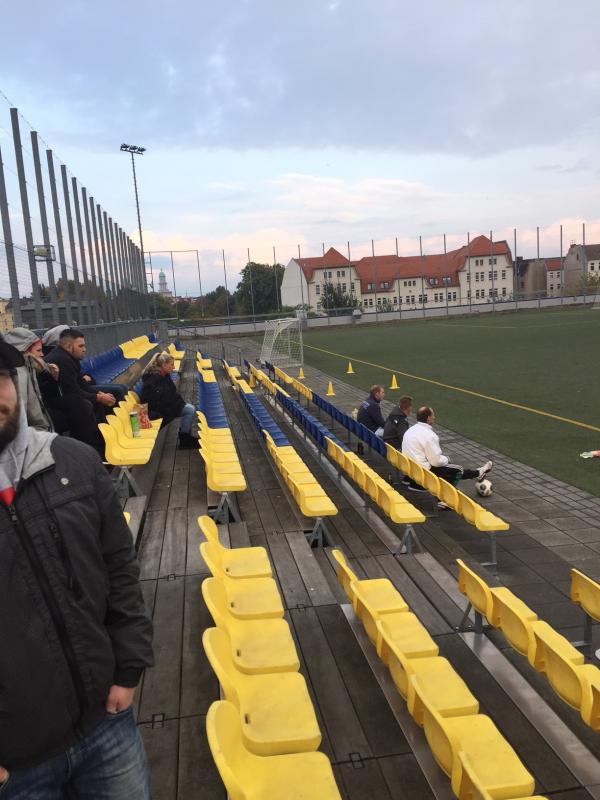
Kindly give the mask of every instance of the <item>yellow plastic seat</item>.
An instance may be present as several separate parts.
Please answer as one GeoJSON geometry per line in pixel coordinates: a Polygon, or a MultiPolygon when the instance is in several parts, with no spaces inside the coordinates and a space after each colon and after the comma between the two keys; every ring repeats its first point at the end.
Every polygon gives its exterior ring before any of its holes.
{"type": "Polygon", "coordinates": [[[248,675],[238,671],[232,662],[230,641],[226,632],[218,628],[208,628],[203,633],[202,642],[209,661],[221,685],[225,698],[238,709],[242,728],[242,736],[246,747],[258,755],[265,756],[317,750],[321,741],[321,734],[304,676],[297,672],[288,672],[248,675]]]}
{"type": "Polygon", "coordinates": [[[489,621],[495,627],[500,629],[513,648],[522,655],[527,657],[535,643],[531,623],[538,619],[537,614],[530,609],[506,587],[490,588],[492,600],[491,614],[489,621]]]}
{"type": "Polygon", "coordinates": [[[202,449],[199,450],[200,454],[205,464],[207,483],[211,490],[222,493],[229,492],[246,491],[247,485],[244,476],[239,465],[229,465],[231,464],[220,465],[214,464],[202,449]]]}
{"type": "Polygon", "coordinates": [[[295,644],[287,621],[282,619],[238,620],[231,614],[228,606],[227,597],[222,581],[215,578],[205,578],[201,588],[203,597],[216,626],[226,631],[230,639],[232,660],[236,669],[246,674],[263,674],[277,672],[297,672],[300,666],[295,644]]]}
{"type": "Polygon", "coordinates": [[[594,671],[588,669],[587,667],[592,665],[585,665],[580,671],[579,676],[582,683],[581,716],[584,722],[596,731],[600,730],[600,671],[597,667],[594,671]]]}
{"type": "Polygon", "coordinates": [[[334,548],[331,553],[337,564],[337,578],[345,593],[350,600],[355,611],[358,615],[358,602],[360,597],[361,609],[369,609],[371,613],[380,614],[392,613],[399,611],[408,611],[408,607],[404,600],[389,579],[360,579],[349,566],[342,551],[334,548]]]}
{"type": "Polygon", "coordinates": [[[147,463],[153,450],[145,448],[127,449],[121,446],[118,440],[116,429],[105,423],[99,423],[98,428],[105,442],[105,460],[110,464],[116,466],[130,466],[143,464],[147,463]]]}
{"type": "MultiPolygon", "coordinates": [[[[131,425],[129,412],[125,409],[116,406],[113,410],[113,416],[114,416],[122,421],[122,427],[123,431],[127,437],[138,440],[141,439],[155,441],[158,435],[160,423],[158,427],[154,426],[146,429],[139,429],[140,437],[134,437],[131,425]]],[[[107,421],[110,420],[111,415],[107,416],[107,421]]]]}
{"type": "Polygon", "coordinates": [[[249,547],[230,549],[221,544],[219,540],[218,529],[212,517],[205,515],[198,517],[197,522],[208,543],[212,559],[218,563],[222,571],[229,578],[272,577],[272,570],[266,549],[262,547],[249,547]]]}
{"type": "Polygon", "coordinates": [[[425,480],[424,473],[425,471],[422,465],[411,459],[409,461],[409,477],[420,486],[423,486],[425,480]]]}
{"type": "Polygon", "coordinates": [[[230,578],[225,575],[217,564],[212,560],[208,542],[203,542],[199,546],[201,554],[211,573],[214,577],[222,581],[225,590],[229,612],[236,618],[241,620],[252,619],[271,619],[283,617],[284,611],[277,585],[273,578],[230,578]]]}
{"type": "Polygon", "coordinates": [[[452,509],[452,510],[457,511],[459,507],[459,501],[458,492],[456,488],[446,480],[439,478],[439,482],[440,492],[439,499],[452,509]]]}
{"type": "MultiPolygon", "coordinates": [[[[580,711],[582,700],[582,685],[580,671],[583,667],[585,659],[583,654],[573,647],[567,639],[555,631],[550,625],[542,621],[536,621],[531,624],[534,638],[534,645],[531,650],[530,663],[536,670],[545,674],[556,693],[567,703],[580,711]]],[[[590,665],[586,665],[594,670],[598,669],[590,665]]]]}
{"type": "Polygon", "coordinates": [[[126,450],[134,450],[138,451],[147,450],[150,454],[154,446],[155,438],[150,438],[137,437],[127,435],[126,430],[126,424],[132,430],[128,419],[126,423],[121,419],[113,414],[106,416],[106,423],[114,430],[118,445],[126,450]]]}
{"type": "Polygon", "coordinates": [[[167,350],[174,358],[180,360],[185,357],[186,351],[184,350],[178,351],[173,343],[170,343],[167,350]]]}
{"type": "MultiPolygon", "coordinates": [[[[439,656],[432,656],[409,658],[398,646],[394,640],[391,638],[386,640],[388,667],[392,678],[400,694],[406,699],[409,712],[415,717],[414,690],[409,680],[411,675],[417,675],[433,705],[442,716],[464,716],[478,713],[480,704],[447,659],[439,656]]],[[[384,628],[379,621],[377,625],[383,638],[387,634],[384,628]]],[[[422,726],[422,716],[416,716],[415,721],[422,726]]]]}
{"type": "Polygon", "coordinates": [[[438,656],[439,648],[423,625],[411,611],[396,613],[392,613],[381,616],[378,621],[376,647],[378,655],[385,665],[389,667],[390,651],[390,643],[394,643],[398,651],[404,654],[406,658],[416,659],[417,658],[438,656]]]}
{"type": "Polygon", "coordinates": [[[465,518],[466,521],[473,525],[479,530],[485,532],[509,530],[509,524],[481,506],[462,492],[458,491],[458,513],[465,518]]]}
{"type": "Polygon", "coordinates": [[[440,767],[451,779],[452,789],[457,798],[465,800],[470,796],[459,791],[462,783],[462,765],[459,753],[465,753],[481,785],[497,800],[503,800],[531,795],[534,789],[534,779],[525,768],[512,748],[488,716],[479,714],[456,717],[442,717],[435,708],[417,675],[412,675],[410,679],[415,695],[415,704],[418,714],[422,714],[425,735],[435,759],[440,767]]]}
{"type": "Polygon", "coordinates": [[[440,482],[437,475],[429,470],[425,469],[423,472],[423,487],[432,495],[439,498],[441,495],[441,491],[440,482]]]}
{"type": "Polygon", "coordinates": [[[457,559],[456,562],[459,568],[458,583],[458,587],[462,594],[466,596],[475,610],[483,616],[490,620],[492,609],[492,596],[489,587],[485,581],[465,564],[461,559],[457,559]]]}
{"type": "Polygon", "coordinates": [[[129,525],[131,517],[131,516],[130,512],[124,511],[123,514],[127,525],[129,525]]]}
{"type": "Polygon", "coordinates": [[[410,476],[410,459],[400,451],[396,451],[397,453],[397,468],[407,476],[410,476]]]}
{"type": "MultiPolygon", "coordinates": [[[[459,755],[462,771],[460,785],[458,793],[459,800],[494,800],[497,796],[493,787],[490,792],[485,788],[466,754],[461,751],[459,755]]],[[[526,797],[514,798],[514,800],[547,800],[547,798],[538,795],[530,796],[526,797]]]]}
{"type": "Polygon", "coordinates": [[[323,753],[313,752],[271,756],[256,756],[248,750],[244,743],[239,713],[233,704],[226,701],[216,701],[209,708],[206,719],[206,730],[210,749],[217,768],[225,786],[230,800],[308,800],[341,800],[329,760],[323,753]]]}
{"type": "Polygon", "coordinates": [[[591,617],[596,621],[600,621],[600,584],[575,568],[571,568],[571,586],[570,597],[572,601],[576,603],[591,617]]]}

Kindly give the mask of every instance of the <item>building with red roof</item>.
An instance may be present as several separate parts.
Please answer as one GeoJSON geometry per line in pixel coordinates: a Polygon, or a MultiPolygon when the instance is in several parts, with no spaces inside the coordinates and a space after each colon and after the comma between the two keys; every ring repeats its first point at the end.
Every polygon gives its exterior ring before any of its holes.
{"type": "Polygon", "coordinates": [[[294,258],[287,264],[281,287],[282,305],[302,307],[310,311],[321,311],[324,288],[329,282],[350,298],[354,298],[363,310],[395,310],[419,306],[455,306],[510,298],[513,294],[513,265],[510,247],[505,240],[494,242],[484,235],[475,238],[469,244],[445,253],[412,256],[380,255],[351,260],[332,247],[320,257],[294,258]]]}

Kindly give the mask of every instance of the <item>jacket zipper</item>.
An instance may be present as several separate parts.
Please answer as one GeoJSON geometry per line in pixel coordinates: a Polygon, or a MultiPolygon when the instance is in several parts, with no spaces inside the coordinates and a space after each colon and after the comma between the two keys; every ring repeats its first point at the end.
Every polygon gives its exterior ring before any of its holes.
{"type": "MultiPolygon", "coordinates": [[[[14,502],[7,507],[11,520],[18,534],[49,611],[64,654],[67,662],[82,714],[86,705],[85,698],[85,689],[68,633],[50,584],[28,532],[19,517],[14,502]]],[[[78,724],[76,730],[81,733],[78,724]]]]}

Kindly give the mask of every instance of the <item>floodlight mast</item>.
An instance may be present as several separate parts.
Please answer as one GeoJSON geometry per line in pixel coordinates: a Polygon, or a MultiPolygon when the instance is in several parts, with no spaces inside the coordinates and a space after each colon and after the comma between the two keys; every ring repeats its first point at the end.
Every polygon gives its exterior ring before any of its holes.
{"type": "MultiPolygon", "coordinates": [[[[139,201],[135,164],[135,155],[143,155],[147,148],[123,143],[120,147],[120,151],[129,153],[131,155],[133,175],[136,205],[140,246],[144,276],[146,275],[146,270],[141,223],[139,201]]],[[[154,294],[153,276],[151,272],[151,281],[150,283],[153,294],[154,294]]],[[[156,300],[153,301],[156,305],[156,300]]]]}

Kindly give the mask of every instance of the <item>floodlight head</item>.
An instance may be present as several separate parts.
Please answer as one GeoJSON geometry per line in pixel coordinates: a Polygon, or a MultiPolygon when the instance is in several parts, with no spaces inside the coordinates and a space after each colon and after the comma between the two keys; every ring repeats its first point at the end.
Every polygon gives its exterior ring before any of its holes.
{"type": "Polygon", "coordinates": [[[120,146],[120,150],[126,152],[133,154],[137,154],[142,155],[146,150],[146,148],[133,145],[129,145],[124,143],[120,146]]]}

